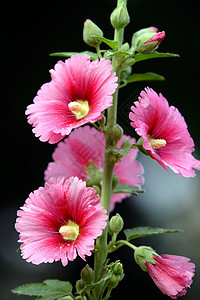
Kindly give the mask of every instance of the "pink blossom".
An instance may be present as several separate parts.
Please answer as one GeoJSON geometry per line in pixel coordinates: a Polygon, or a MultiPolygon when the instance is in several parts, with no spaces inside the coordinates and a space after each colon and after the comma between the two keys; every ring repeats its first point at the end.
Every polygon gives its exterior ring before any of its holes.
{"type": "Polygon", "coordinates": [[[34,99],[34,103],[28,106],[26,112],[28,116],[28,122],[34,126],[33,131],[37,137],[39,137],[41,141],[49,141],[49,143],[55,143],[59,141],[65,136],[69,134],[71,130],[89,122],[94,122],[97,120],[102,118],[102,111],[112,105],[112,95],[115,91],[117,87],[117,78],[112,70],[111,62],[102,58],[101,60],[90,61],[90,56],[86,55],[76,55],[68,59],[64,62],[60,61],[56,64],[54,70],[50,70],[51,76],[51,81],[43,85],[34,99]]]}
{"type": "Polygon", "coordinates": [[[60,177],[58,179],[52,178],[42,187],[30,194],[24,205],[18,212],[18,217],[15,226],[16,230],[20,233],[19,240],[22,244],[20,247],[22,252],[22,257],[33,264],[48,263],[61,260],[63,266],[67,266],[68,260],[72,261],[77,257],[77,253],[81,258],[85,260],[85,255],[89,256],[94,248],[94,239],[101,235],[106,225],[107,214],[105,215],[106,211],[101,206],[98,195],[95,195],[95,190],[89,187],[86,187],[86,183],[76,177],[71,177],[67,179],[60,177]]]}
{"type": "Polygon", "coordinates": [[[169,296],[174,299],[175,299],[179,296],[185,295],[188,287],[192,284],[192,277],[194,276],[194,272],[195,264],[191,263],[189,259],[185,257],[172,255],[160,255],[162,256],[153,255],[154,261],[155,259],[156,264],[152,264],[146,261],[146,265],[148,269],[149,274],[156,285],[163,293],[169,296]]]}
{"type": "MultiPolygon", "coordinates": [[[[103,170],[105,143],[105,139],[104,134],[96,129],[89,126],[85,126],[74,130],[66,139],[58,144],[52,156],[54,161],[49,163],[46,171],[45,172],[45,180],[47,180],[51,177],[66,176],[64,177],[76,176],[87,181],[88,175],[84,168],[89,166],[89,160],[92,160],[100,170],[103,170]]],[[[141,164],[135,160],[137,155],[138,149],[131,149],[127,156],[123,157],[120,163],[116,163],[114,170],[114,172],[119,178],[120,183],[126,183],[140,188],[144,180],[141,175],[143,172],[143,168],[141,164]]],[[[111,200],[111,205],[110,209],[113,210],[116,202],[120,202],[130,194],[122,193],[120,194],[113,194],[111,200]]],[[[136,140],[125,135],[118,143],[118,147],[120,147],[123,140],[127,137],[133,144],[136,140]]]]}
{"type": "Polygon", "coordinates": [[[138,135],[142,137],[143,147],[150,156],[154,159],[166,170],[168,165],[174,172],[187,177],[194,177],[195,175],[193,168],[200,169],[200,161],[194,158],[191,153],[194,151],[194,143],[188,131],[186,123],[177,108],[170,106],[165,98],[160,94],[158,95],[153,89],[147,88],[143,91],[142,91],[139,98],[139,101],[134,102],[135,106],[130,107],[132,111],[129,115],[131,121],[131,126],[134,127],[138,135]]]}

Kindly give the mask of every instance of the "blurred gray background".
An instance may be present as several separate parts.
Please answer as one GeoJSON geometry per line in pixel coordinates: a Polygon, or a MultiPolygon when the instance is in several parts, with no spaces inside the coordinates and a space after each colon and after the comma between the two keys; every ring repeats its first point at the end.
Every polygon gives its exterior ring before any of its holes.
{"type": "MultiPolygon", "coordinates": [[[[79,279],[79,272],[85,263],[79,258],[64,268],[61,263],[47,264],[36,266],[25,262],[15,250],[20,246],[17,242],[18,235],[14,228],[16,212],[24,203],[30,192],[44,184],[43,173],[49,161],[55,146],[40,142],[33,134],[24,114],[26,106],[31,103],[41,85],[50,80],[49,69],[53,67],[58,58],[48,57],[49,53],[61,51],[76,51],[93,50],[88,48],[82,40],[82,30],[84,21],[88,18],[95,22],[103,31],[106,37],[112,39],[113,33],[109,20],[110,14],[115,7],[116,0],[88,1],[73,1],[52,2],[48,4],[30,3],[5,3],[2,9],[4,18],[1,19],[1,42],[2,100],[3,105],[2,114],[3,121],[2,140],[2,195],[0,218],[0,234],[1,238],[0,255],[0,300],[31,299],[31,297],[13,295],[10,290],[19,285],[32,282],[40,282],[48,278],[56,278],[62,280],[69,280],[73,283],[79,279]]],[[[145,82],[129,85],[120,92],[119,108],[120,106],[119,122],[124,128],[127,135],[132,133],[128,118],[129,108],[144,87],[149,86],[166,97],[171,105],[176,106],[185,118],[196,146],[195,157],[200,159],[199,121],[199,20],[197,2],[189,0],[160,1],[134,0],[128,0],[128,6],[131,22],[128,26],[125,33],[125,41],[130,43],[133,32],[146,27],[153,26],[166,31],[166,37],[159,47],[159,51],[179,53],[181,58],[153,60],[136,64],[134,71],[139,72],[153,71],[166,76],[166,82],[145,82]]],[[[149,226],[179,228],[185,232],[135,240],[137,245],[150,245],[161,254],[167,253],[190,257],[196,265],[196,274],[193,285],[184,298],[186,300],[197,300],[200,289],[200,261],[199,257],[200,245],[200,173],[193,179],[186,179],[170,171],[166,172],[154,161],[140,154],[138,158],[142,163],[145,170],[145,193],[137,197],[128,198],[121,205],[117,204],[114,213],[119,212],[125,220],[125,228],[137,226],[149,226]]],[[[140,270],[134,261],[132,250],[122,247],[118,252],[114,253],[110,258],[122,260],[126,277],[112,293],[112,299],[168,299],[156,287],[148,275],[140,270]]],[[[89,257],[88,261],[92,266],[92,261],[89,257]]]]}

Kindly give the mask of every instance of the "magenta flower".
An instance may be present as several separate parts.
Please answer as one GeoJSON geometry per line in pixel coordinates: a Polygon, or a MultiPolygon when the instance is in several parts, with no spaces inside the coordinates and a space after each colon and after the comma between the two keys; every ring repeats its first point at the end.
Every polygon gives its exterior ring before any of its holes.
{"type": "Polygon", "coordinates": [[[160,94],[158,95],[153,89],[147,88],[143,91],[142,91],[139,98],[139,101],[134,102],[135,106],[130,107],[132,111],[129,115],[131,121],[131,126],[134,127],[138,135],[142,137],[142,141],[140,140],[146,152],[154,159],[166,170],[168,165],[174,172],[187,177],[194,177],[195,175],[193,168],[200,169],[200,161],[194,158],[191,153],[194,151],[194,143],[189,133],[184,119],[176,107],[169,105],[166,99],[160,94]]]}
{"type": "MultiPolygon", "coordinates": [[[[47,180],[51,177],[66,176],[64,177],[77,176],[83,180],[88,180],[88,175],[83,166],[89,167],[89,161],[92,160],[100,170],[103,170],[105,143],[105,138],[103,133],[89,126],[85,126],[74,130],[64,141],[63,141],[58,144],[52,156],[54,161],[49,163],[46,171],[45,172],[45,180],[47,180]]],[[[121,162],[115,165],[114,172],[119,178],[120,183],[130,184],[139,188],[144,181],[143,177],[141,176],[143,172],[143,168],[141,164],[135,160],[137,153],[137,149],[131,149],[131,150],[126,157],[122,158],[121,162]]],[[[123,193],[121,194],[113,194],[111,200],[111,205],[110,209],[113,210],[116,202],[121,202],[125,198],[129,196],[129,194],[123,193]]],[[[136,140],[125,135],[118,143],[118,147],[120,147],[123,140],[127,137],[133,144],[136,140]]]]}
{"type": "Polygon", "coordinates": [[[192,284],[192,278],[194,275],[194,270],[195,266],[188,258],[180,256],[168,255],[160,255],[162,256],[153,255],[153,259],[155,260],[156,264],[152,264],[148,262],[146,262],[147,269],[149,274],[156,285],[163,293],[169,296],[173,299],[175,299],[179,296],[185,295],[188,287],[192,284]]]}
{"type": "Polygon", "coordinates": [[[112,70],[112,66],[110,61],[105,59],[90,61],[90,56],[86,55],[77,55],[70,58],[64,62],[60,61],[55,65],[55,69],[50,71],[52,80],[48,83],[44,84],[38,92],[36,97],[34,99],[34,103],[28,106],[26,112],[28,116],[28,122],[34,126],[33,131],[37,137],[39,137],[41,141],[49,141],[49,143],[55,143],[59,141],[65,136],[69,134],[71,130],[89,122],[94,122],[97,120],[102,118],[102,111],[112,105],[112,95],[115,91],[117,87],[117,78],[112,70]]]}
{"type": "Polygon", "coordinates": [[[16,221],[15,228],[20,234],[21,249],[23,258],[32,263],[37,264],[57,261],[61,260],[63,266],[67,266],[68,260],[72,261],[77,257],[77,251],[80,257],[85,260],[85,255],[91,255],[91,252],[94,248],[94,239],[101,235],[103,230],[106,226],[107,215],[105,215],[106,211],[101,206],[98,195],[95,195],[95,190],[86,186],[86,183],[76,177],[72,177],[68,179],[60,176],[58,179],[52,178],[42,187],[30,194],[23,207],[18,212],[18,217],[16,221]]]}

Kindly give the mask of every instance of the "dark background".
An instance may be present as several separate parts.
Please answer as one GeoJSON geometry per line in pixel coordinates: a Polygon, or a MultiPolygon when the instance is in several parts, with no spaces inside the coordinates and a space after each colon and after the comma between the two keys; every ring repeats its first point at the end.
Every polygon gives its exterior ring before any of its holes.
{"type": "MultiPolygon", "coordinates": [[[[40,282],[48,278],[55,278],[74,282],[79,279],[79,272],[84,263],[81,259],[77,259],[66,267],[62,267],[60,262],[52,264],[44,264],[37,266],[27,263],[15,252],[19,245],[17,241],[18,235],[14,228],[17,209],[22,206],[29,193],[43,184],[43,173],[49,161],[55,146],[40,142],[33,134],[24,114],[27,105],[31,103],[41,85],[50,80],[49,71],[58,60],[47,55],[53,52],[94,50],[86,46],[82,40],[82,30],[84,21],[88,18],[95,22],[103,31],[105,37],[113,39],[113,31],[109,21],[109,17],[116,4],[116,0],[88,1],[75,1],[54,1],[48,4],[31,2],[3,3],[1,21],[1,99],[3,106],[1,115],[2,123],[2,147],[1,166],[3,182],[1,187],[2,195],[0,217],[1,242],[0,251],[0,287],[1,299],[31,299],[30,297],[16,296],[9,291],[13,288],[24,283],[40,282]]],[[[142,89],[147,85],[162,93],[168,100],[170,104],[176,106],[185,118],[191,135],[195,141],[196,147],[195,157],[199,159],[199,60],[199,15],[196,1],[186,0],[162,1],[128,0],[128,8],[131,19],[125,33],[125,41],[130,43],[133,32],[146,27],[153,26],[166,31],[166,37],[159,47],[159,51],[179,53],[182,58],[161,59],[153,60],[136,64],[134,71],[139,72],[153,71],[166,76],[166,82],[141,83],[129,85],[120,94],[120,104],[119,123],[124,126],[126,133],[130,134],[131,130],[128,119],[129,107],[136,99],[142,89]]],[[[143,163],[145,171],[145,194],[139,197],[126,199],[122,205],[117,205],[115,211],[120,213],[125,221],[125,228],[141,225],[149,225],[161,227],[178,227],[184,230],[184,234],[177,234],[136,240],[136,245],[150,245],[160,253],[176,254],[191,257],[197,266],[197,274],[191,289],[183,299],[196,300],[199,292],[199,269],[200,229],[199,214],[200,210],[199,199],[200,190],[199,185],[199,171],[195,179],[185,179],[171,172],[167,173],[155,162],[140,155],[139,160],[143,163]]],[[[121,260],[124,265],[125,278],[113,292],[112,299],[168,299],[155,286],[147,274],[141,271],[134,261],[132,251],[126,248],[122,248],[111,258],[121,260]]]]}

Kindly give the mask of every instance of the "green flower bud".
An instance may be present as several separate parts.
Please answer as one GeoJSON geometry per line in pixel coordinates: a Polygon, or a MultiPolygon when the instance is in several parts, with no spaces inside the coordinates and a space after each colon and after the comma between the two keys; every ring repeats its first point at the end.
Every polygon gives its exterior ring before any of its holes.
{"type": "Polygon", "coordinates": [[[117,213],[116,215],[112,217],[109,223],[109,228],[111,233],[118,233],[122,230],[124,223],[122,217],[117,213]]]}
{"type": "Polygon", "coordinates": [[[121,144],[121,149],[122,149],[126,148],[131,147],[131,143],[129,139],[124,139],[121,144]]]}
{"type": "Polygon", "coordinates": [[[111,133],[111,137],[113,141],[114,140],[116,142],[117,142],[122,138],[123,134],[123,129],[120,125],[116,124],[113,129],[111,133]]]}
{"type": "Polygon", "coordinates": [[[118,261],[116,261],[116,263],[114,265],[113,269],[113,273],[118,276],[119,275],[121,275],[122,277],[123,273],[123,268],[122,264],[118,261]]]}
{"type": "Polygon", "coordinates": [[[83,33],[83,39],[86,44],[92,47],[96,47],[95,48],[101,44],[101,41],[98,40],[92,37],[92,36],[96,36],[103,37],[103,33],[100,28],[91,21],[92,20],[87,19],[84,24],[83,33]]]}
{"type": "Polygon", "coordinates": [[[125,58],[121,64],[121,68],[126,68],[131,66],[135,63],[135,59],[133,58],[126,58],[126,60],[125,58]]]}
{"type": "Polygon", "coordinates": [[[123,69],[120,73],[119,77],[120,81],[124,81],[132,72],[132,68],[130,67],[126,67],[128,68],[123,69]]]}
{"type": "Polygon", "coordinates": [[[126,43],[128,42],[124,43],[121,47],[120,51],[129,51],[130,47],[128,43],[126,43]]]}
{"type": "Polygon", "coordinates": [[[139,246],[135,252],[134,251],[134,256],[136,263],[140,266],[143,271],[147,272],[148,270],[146,264],[146,262],[148,262],[152,264],[156,264],[155,260],[153,258],[153,254],[158,256],[158,255],[151,247],[143,246],[139,246]]]}
{"type": "Polygon", "coordinates": [[[124,275],[123,268],[122,264],[118,261],[117,261],[113,264],[112,268],[112,272],[113,274],[111,278],[108,283],[107,287],[109,288],[113,288],[116,287],[120,280],[121,281],[123,279],[124,275]]]}
{"type": "Polygon", "coordinates": [[[77,281],[76,284],[76,289],[79,294],[83,288],[84,288],[85,284],[82,279],[81,279],[77,281]]]}
{"type": "Polygon", "coordinates": [[[93,281],[94,273],[93,269],[91,268],[90,267],[87,263],[86,266],[82,269],[81,274],[81,278],[84,283],[88,284],[92,282],[93,281]]]}
{"type": "Polygon", "coordinates": [[[116,7],[116,8],[112,13],[110,17],[110,20],[113,27],[118,30],[123,28],[128,25],[129,21],[130,23],[130,18],[125,4],[123,3],[116,7]]]}
{"type": "Polygon", "coordinates": [[[119,177],[117,175],[113,174],[112,187],[113,191],[118,185],[119,181],[119,177]]]}

